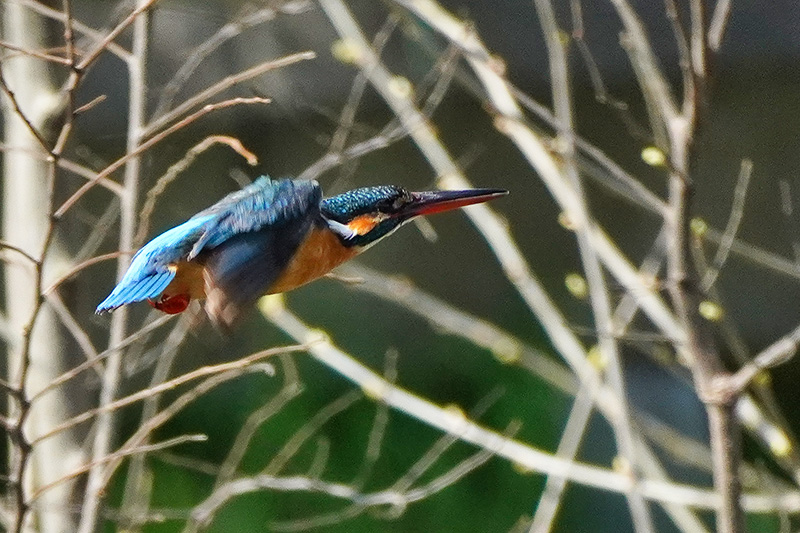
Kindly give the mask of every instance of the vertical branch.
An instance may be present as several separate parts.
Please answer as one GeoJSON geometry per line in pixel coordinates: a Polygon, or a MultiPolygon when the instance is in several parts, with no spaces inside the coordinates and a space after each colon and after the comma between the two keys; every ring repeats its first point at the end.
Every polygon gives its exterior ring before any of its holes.
{"type": "Polygon", "coordinates": [[[732,0],[717,0],[709,26],[708,35],[709,47],[711,51],[718,52],[721,45],[730,15],[732,0]]]}
{"type": "MultiPolygon", "coordinates": [[[[563,164],[562,172],[575,194],[575,210],[569,214],[575,227],[579,251],[588,285],[590,298],[600,350],[608,358],[607,379],[620,401],[620,410],[617,417],[610,420],[614,431],[619,453],[634,474],[634,479],[639,476],[634,445],[634,433],[630,423],[631,418],[619,349],[614,334],[610,296],[599,258],[593,245],[589,229],[592,222],[577,165],[571,91],[567,53],[550,0],[534,0],[542,27],[549,58],[553,100],[558,138],[563,164]]],[[[653,532],[652,519],[647,502],[635,485],[628,495],[628,503],[635,531],[653,532]]]]}
{"type": "Polygon", "coordinates": [[[740,427],[735,415],[735,406],[737,394],[725,389],[729,375],[725,368],[709,327],[699,312],[701,297],[698,276],[690,261],[689,221],[691,217],[690,204],[692,189],[692,149],[699,124],[707,110],[706,77],[708,47],[706,32],[705,9],[701,0],[691,0],[690,5],[690,31],[688,56],[681,59],[692,68],[686,74],[693,90],[688,96],[679,115],[671,116],[664,110],[670,140],[669,209],[666,219],[668,230],[668,252],[667,265],[670,294],[676,313],[686,332],[686,349],[691,359],[691,365],[696,391],[706,407],[708,419],[715,488],[720,495],[721,502],[717,514],[717,530],[723,533],[739,533],[744,531],[744,517],[740,502],[741,484],[738,474],[741,458],[740,427]]]}
{"type": "MultiPolygon", "coordinates": [[[[149,11],[142,11],[153,1],[149,0],[138,0],[137,9],[141,12],[132,23],[133,35],[132,53],[128,62],[129,120],[127,134],[127,154],[137,153],[141,141],[146,119],[146,62],[149,22],[149,11]]],[[[96,530],[105,482],[103,475],[102,461],[112,450],[116,414],[113,410],[98,415],[92,451],[92,460],[96,465],[89,473],[78,533],[92,533],[96,530]]],[[[135,234],[141,160],[138,154],[126,159],[123,188],[120,201],[120,227],[119,248],[126,251],[132,247],[135,234]]],[[[100,407],[111,403],[117,394],[121,373],[121,350],[108,358],[103,377],[99,403],[100,407]]],[[[126,336],[127,310],[123,308],[113,314],[110,328],[109,347],[117,346],[126,336]]],[[[121,255],[118,261],[117,279],[121,279],[128,266],[130,258],[126,255],[121,255]]]]}
{"type": "Polygon", "coordinates": [[[669,125],[679,114],[676,104],[668,83],[649,44],[649,38],[641,21],[636,12],[627,0],[610,0],[622,22],[625,29],[625,34],[622,41],[638,80],[648,112],[652,131],[658,147],[665,151],[669,148],[669,125]]]}
{"type": "MultiPolygon", "coordinates": [[[[5,305],[10,331],[21,336],[21,342],[8,344],[7,372],[14,389],[9,401],[10,467],[10,479],[16,514],[11,531],[32,531],[28,498],[36,488],[62,477],[82,461],[81,442],[84,433],[77,429],[62,433],[52,440],[34,449],[28,443],[38,434],[46,433],[81,407],[83,401],[74,388],[65,387],[32,403],[31,398],[71,365],[67,360],[64,333],[52,311],[43,304],[42,292],[43,282],[50,265],[65,262],[63,252],[53,238],[52,205],[59,153],[57,147],[51,150],[54,135],[50,128],[65,103],[59,92],[52,65],[36,57],[23,54],[3,61],[0,76],[6,101],[3,107],[4,138],[13,148],[3,155],[3,239],[36,258],[33,264],[4,263],[5,305]]],[[[48,27],[44,19],[19,3],[7,2],[3,5],[3,38],[22,50],[45,50],[54,43],[48,39],[48,27]]],[[[59,511],[71,504],[72,485],[68,483],[47,494],[35,513],[35,523],[41,532],[68,532],[75,525],[59,511]]],[[[71,32],[66,30],[67,49],[71,50],[71,32]]],[[[65,17],[69,18],[69,7],[67,3],[65,17]]]]}
{"type": "MultiPolygon", "coordinates": [[[[592,222],[577,165],[571,91],[567,53],[550,0],[534,0],[544,35],[549,57],[553,100],[558,138],[563,164],[563,174],[574,191],[576,210],[569,214],[575,227],[579,251],[588,285],[590,298],[600,350],[608,358],[607,379],[620,401],[620,411],[617,417],[611,420],[619,453],[634,474],[634,478],[638,477],[638,469],[634,447],[634,433],[630,423],[631,418],[619,349],[614,334],[610,296],[600,261],[592,242],[589,229],[592,222]]],[[[635,486],[628,495],[628,502],[635,531],[653,531],[652,519],[647,502],[635,486]]]]}
{"type": "MultiPolygon", "coordinates": [[[[699,312],[700,296],[696,274],[690,265],[689,234],[691,183],[691,152],[700,117],[707,111],[706,94],[706,74],[709,49],[706,34],[705,10],[702,0],[690,1],[690,29],[687,47],[683,42],[683,31],[678,12],[671,13],[682,56],[681,63],[689,67],[684,69],[684,99],[682,109],[678,110],[664,76],[655,59],[649,39],[637,14],[627,0],[610,0],[622,21],[627,34],[624,44],[648,107],[651,124],[659,146],[669,154],[669,201],[665,221],[668,232],[668,256],[667,265],[670,295],[674,310],[686,336],[674,345],[689,357],[698,395],[705,402],[708,415],[715,486],[721,497],[717,523],[718,530],[727,533],[743,532],[743,516],[739,501],[741,486],[737,475],[740,458],[738,425],[734,416],[735,395],[725,389],[726,373],[711,333],[699,312]]],[[[667,1],[668,11],[674,11],[675,4],[667,1]]]]}
{"type": "MultiPolygon", "coordinates": [[[[576,395],[556,452],[557,457],[575,460],[587,430],[592,412],[591,398],[581,389],[576,395]]],[[[552,528],[562,502],[562,497],[567,485],[567,479],[548,476],[534,515],[527,533],[548,533],[552,528]]]]}
{"type": "MultiPolygon", "coordinates": [[[[122,514],[118,524],[130,533],[141,531],[141,516],[149,504],[150,496],[149,478],[144,454],[139,454],[130,459],[121,506],[122,514]]],[[[196,320],[196,316],[183,315],[165,340],[150,381],[150,388],[155,387],[168,379],[181,342],[185,339],[192,322],[196,320]]],[[[154,395],[144,401],[139,427],[145,426],[149,420],[157,416],[159,405],[160,395],[154,395]]],[[[140,445],[149,443],[150,438],[145,438],[140,445]]]]}

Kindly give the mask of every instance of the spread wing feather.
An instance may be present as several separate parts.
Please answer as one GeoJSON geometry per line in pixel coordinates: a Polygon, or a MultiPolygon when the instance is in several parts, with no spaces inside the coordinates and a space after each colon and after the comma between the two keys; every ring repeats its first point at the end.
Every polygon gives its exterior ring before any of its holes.
{"type": "Polygon", "coordinates": [[[290,225],[299,219],[310,218],[311,214],[318,213],[321,200],[321,190],[316,181],[294,181],[286,179],[273,181],[266,177],[262,177],[249,186],[228,196],[213,206],[197,215],[197,217],[212,216],[212,220],[205,228],[203,235],[197,240],[188,256],[188,261],[199,255],[204,249],[217,247],[235,235],[258,231],[265,227],[284,227],[290,225]]]}
{"type": "Polygon", "coordinates": [[[151,275],[137,281],[134,281],[128,284],[119,284],[114,290],[97,308],[97,313],[113,310],[121,306],[129,303],[141,301],[150,298],[155,298],[164,290],[174,277],[175,273],[170,271],[167,271],[151,275]]]}
{"type": "Polygon", "coordinates": [[[228,326],[270,287],[292,257],[319,213],[321,190],[315,181],[272,180],[262,177],[243,189],[229,195],[184,223],[160,235],[147,244],[135,255],[127,272],[114,290],[97,308],[97,312],[110,311],[123,305],[159,296],[176,275],[173,265],[181,261],[197,261],[205,266],[206,293],[208,297],[207,310],[216,322],[228,326]]]}
{"type": "Polygon", "coordinates": [[[198,259],[204,263],[207,301],[206,308],[213,320],[219,324],[229,327],[261,296],[265,294],[292,258],[314,222],[318,218],[321,192],[316,182],[288,181],[274,182],[278,185],[271,189],[269,195],[243,198],[226,209],[225,215],[220,217],[195,246],[200,249],[198,259]]]}
{"type": "Polygon", "coordinates": [[[111,311],[123,305],[157,297],[169,284],[175,276],[175,271],[168,266],[178,262],[187,254],[202,231],[203,225],[208,222],[209,217],[198,217],[190,220],[160,235],[149,242],[135,254],[127,271],[119,283],[108,297],[97,306],[96,313],[111,311]]]}

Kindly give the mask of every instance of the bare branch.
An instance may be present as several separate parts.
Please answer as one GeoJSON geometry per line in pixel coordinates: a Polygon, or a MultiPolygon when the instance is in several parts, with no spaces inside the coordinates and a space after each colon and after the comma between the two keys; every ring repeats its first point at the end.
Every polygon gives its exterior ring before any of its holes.
{"type": "MultiPolygon", "coordinates": [[[[55,9],[35,0],[14,0],[32,11],[50,19],[58,21],[66,26],[67,22],[68,14],[62,11],[55,9]]],[[[78,32],[96,41],[100,41],[107,35],[97,30],[93,29],[77,20],[72,19],[71,26],[78,32]]],[[[129,59],[130,53],[122,47],[113,42],[108,42],[104,47],[105,50],[124,61],[129,59]]]]}
{"type": "Polygon", "coordinates": [[[728,257],[744,213],[744,204],[752,173],[753,165],[751,160],[746,159],[742,161],[729,217],[726,227],[721,237],[719,246],[713,259],[701,282],[701,287],[704,292],[709,290],[714,284],[728,257]]]}
{"type": "Polygon", "coordinates": [[[21,108],[14,92],[8,85],[2,71],[2,66],[0,66],[0,88],[12,106],[16,115],[26,126],[31,134],[38,142],[43,151],[48,154],[51,152],[48,140],[44,138],[43,134],[35,127],[28,116],[21,108]]]}
{"type": "Polygon", "coordinates": [[[207,39],[190,54],[181,66],[175,72],[163,90],[158,104],[155,109],[154,116],[160,116],[165,114],[180,89],[203,61],[222,45],[238,36],[247,29],[266,23],[275,19],[279,11],[284,13],[299,14],[311,9],[311,2],[306,0],[300,0],[289,3],[285,3],[276,7],[264,7],[226,24],[219,28],[215,34],[207,39]]]}
{"type": "Polygon", "coordinates": [[[310,50],[293,54],[274,60],[269,60],[235,75],[229,76],[184,101],[174,109],[160,116],[145,126],[143,136],[155,135],[157,131],[193,108],[231,87],[270,71],[304,61],[316,58],[316,54],[310,50]]]}
{"type": "Polygon", "coordinates": [[[72,315],[70,311],[58,293],[50,293],[46,298],[47,302],[56,313],[64,327],[67,329],[80,347],[88,360],[97,358],[97,352],[89,336],[72,315]]]}
{"type": "Polygon", "coordinates": [[[140,212],[138,232],[133,239],[135,243],[141,243],[144,239],[149,228],[150,219],[154,210],[156,201],[166,188],[172,182],[193,163],[198,156],[216,144],[225,144],[245,159],[249,165],[254,166],[258,163],[257,156],[245,148],[239,139],[223,135],[211,135],[191,148],[187,152],[180,160],[170,166],[164,174],[158,178],[152,188],[146,193],[145,202],[140,212]]]}
{"type": "Polygon", "coordinates": [[[287,353],[306,350],[309,345],[296,345],[270,349],[262,351],[236,361],[210,366],[205,366],[154,386],[84,412],[79,415],[68,420],[44,434],[38,436],[32,440],[32,445],[40,442],[68,428],[86,421],[101,413],[116,411],[123,407],[159,394],[165,391],[174,389],[184,384],[197,379],[235,370],[245,369],[265,359],[280,353],[287,353]]]}
{"type": "MultiPolygon", "coordinates": [[[[314,358],[359,386],[367,396],[386,403],[391,407],[456,437],[461,440],[492,451],[498,456],[535,471],[565,478],[574,482],[619,493],[629,490],[631,481],[628,475],[577,462],[566,461],[477,425],[458,412],[440,407],[389,383],[351,357],[319,337],[319,333],[305,325],[296,317],[273,300],[268,303],[262,300],[261,310],[267,318],[294,338],[315,342],[308,349],[314,358]]],[[[705,490],[669,482],[645,479],[640,482],[641,493],[649,499],[708,509],[718,508],[720,501],[714,490],[705,490]]],[[[777,497],[771,494],[745,494],[742,499],[743,506],[748,511],[784,509],[800,509],[800,493],[790,492],[777,497]]]]}
{"type": "Polygon", "coordinates": [[[154,330],[160,327],[175,318],[174,315],[168,315],[150,323],[146,326],[140,329],[115,345],[101,352],[96,356],[73,368],[54,379],[49,382],[47,386],[42,389],[32,396],[31,401],[34,401],[51,390],[67,382],[86,370],[93,367],[99,367],[101,362],[117,351],[121,350],[128,346],[137,342],[148,335],[154,330]]]}
{"type": "Polygon", "coordinates": [[[296,382],[288,382],[279,393],[263,406],[250,414],[238,434],[227,456],[220,466],[219,470],[216,474],[215,488],[233,479],[251,440],[259,427],[276,414],[290,401],[298,396],[302,390],[301,386],[296,382]]]}
{"type": "Polygon", "coordinates": [[[349,391],[330,403],[319,411],[310,419],[290,438],[262,471],[266,475],[275,475],[279,474],[305,443],[318,432],[321,426],[328,422],[336,416],[354,405],[362,396],[359,391],[349,391]]]}
{"type": "MultiPolygon", "coordinates": [[[[587,394],[578,392],[574,402],[556,452],[556,456],[570,460],[575,460],[588,426],[592,409],[590,398],[587,394]]],[[[528,533],[545,533],[550,532],[562,501],[562,496],[567,484],[565,479],[548,476],[544,489],[540,498],[528,533]]]]}
{"type": "Polygon", "coordinates": [[[127,255],[132,256],[134,252],[110,252],[112,253],[105,254],[88,259],[72,267],[71,269],[55,280],[43,291],[43,295],[47,296],[58,288],[62,284],[68,281],[80,273],[85,269],[101,262],[114,259],[118,259],[120,255],[127,255]]]}
{"type": "Polygon", "coordinates": [[[207,105],[164,130],[160,132],[141,144],[134,150],[128,153],[107,167],[79,189],[71,196],[55,211],[54,216],[58,218],[62,217],[80,198],[100,181],[127,163],[130,159],[139,155],[181,129],[207,114],[217,110],[239,105],[266,104],[270,103],[269,99],[258,97],[250,98],[235,98],[217,103],[207,105]]]}
{"type": "Polygon", "coordinates": [[[149,10],[158,0],[142,0],[137,3],[136,8],[129,13],[119,24],[95,44],[94,48],[87,52],[76,66],[77,71],[81,72],[86,70],[92,63],[94,63],[101,54],[108,49],[110,44],[124,31],[138,20],[141,20],[140,15],[149,10]]]}
{"type": "Polygon", "coordinates": [[[33,57],[63,65],[70,65],[71,63],[69,59],[38,51],[26,49],[1,40],[0,41],[0,47],[33,57]]]}
{"type": "Polygon", "coordinates": [[[708,40],[711,50],[715,52],[719,52],[730,15],[732,0],[717,0],[708,30],[708,40]]]}
{"type": "Polygon", "coordinates": [[[785,363],[793,357],[800,344],[800,325],[791,332],[766,348],[754,358],[752,362],[725,379],[720,379],[716,385],[721,388],[719,392],[735,397],[744,391],[749,384],[758,374],[766,369],[785,363]]]}
{"type": "Polygon", "coordinates": [[[78,469],[66,476],[41,487],[32,495],[30,500],[31,504],[35,504],[38,499],[46,492],[52,488],[79,476],[89,471],[93,468],[100,465],[121,459],[137,455],[143,455],[173,447],[190,442],[204,442],[208,440],[206,435],[183,435],[177,437],[171,438],[158,443],[141,446],[123,451],[118,451],[110,453],[98,460],[84,464],[78,469]]]}

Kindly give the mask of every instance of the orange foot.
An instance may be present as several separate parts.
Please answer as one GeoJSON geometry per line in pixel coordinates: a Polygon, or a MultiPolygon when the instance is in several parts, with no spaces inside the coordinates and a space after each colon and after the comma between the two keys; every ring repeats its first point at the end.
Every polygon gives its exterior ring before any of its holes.
{"type": "Polygon", "coordinates": [[[156,309],[168,314],[176,314],[185,310],[188,306],[191,299],[188,294],[179,294],[170,296],[163,294],[156,300],[148,299],[148,303],[156,309]]]}

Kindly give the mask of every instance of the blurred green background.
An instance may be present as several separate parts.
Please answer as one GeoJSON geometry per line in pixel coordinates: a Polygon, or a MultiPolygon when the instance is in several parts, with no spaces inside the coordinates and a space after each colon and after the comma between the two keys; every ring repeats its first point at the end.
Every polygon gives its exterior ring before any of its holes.
{"type": "MultiPolygon", "coordinates": [[[[330,51],[336,36],[321,11],[311,2],[308,9],[249,29],[205,59],[175,99],[184,99],[210,84],[265,59],[313,49],[319,58],[261,76],[225,93],[222,97],[264,95],[274,99],[269,107],[242,106],[206,117],[145,156],[143,191],[188,150],[208,134],[232,134],[260,158],[254,169],[224,147],[209,150],[171,185],[158,202],[149,237],[171,227],[235,189],[241,176],[296,176],[323,155],[358,70],[335,60],[330,51]]],[[[795,229],[780,212],[779,181],[784,180],[797,190],[800,164],[800,9],[793,1],[752,4],[734,1],[728,36],[715,66],[711,119],[698,142],[696,212],[717,229],[725,226],[741,158],[751,158],[756,166],[739,237],[750,243],[791,258],[795,229]]],[[[458,405],[467,412],[487,398],[496,398],[477,420],[502,432],[512,421],[522,424],[516,438],[550,452],[557,444],[572,401],[518,366],[503,364],[489,352],[435,330],[414,314],[335,280],[322,280],[288,294],[287,305],[310,325],[328,331],[335,344],[375,370],[383,369],[388,353],[397,355],[397,384],[436,403],[458,405]]],[[[558,225],[558,209],[537,177],[506,138],[496,132],[480,98],[457,76],[432,118],[440,137],[475,186],[508,188],[512,194],[492,204],[506,219],[529,263],[574,327],[592,327],[588,304],[572,298],[563,283],[567,273],[581,271],[574,235],[558,225]]],[[[412,225],[358,259],[376,270],[409,278],[421,288],[543,350],[552,351],[537,322],[505,277],[489,249],[460,213],[430,219],[439,238],[433,243],[412,225]]],[[[193,432],[208,434],[208,442],[187,444],[146,461],[153,474],[153,511],[163,511],[164,522],[146,525],[147,532],[181,531],[181,513],[209,495],[214,476],[198,470],[222,462],[247,416],[275,396],[284,381],[285,363],[275,362],[277,376],[251,375],[221,386],[193,404],[158,432],[155,441],[193,432]]],[[[459,482],[392,517],[391,509],[371,511],[353,519],[319,527],[318,531],[508,531],[534,510],[545,479],[542,475],[523,472],[504,460],[493,459],[459,482]]],[[[509,79],[543,104],[550,103],[547,58],[534,8],[528,1],[448,0],[444,6],[472,21],[489,49],[506,62],[509,79]]],[[[800,319],[798,277],[774,273],[734,255],[718,281],[727,312],[754,351],[788,331],[800,319]]],[[[263,3],[164,1],[153,11],[148,100],[151,112],[169,78],[194,50],[227,21],[265,7],[263,3]]],[[[303,424],[354,387],[306,355],[292,355],[303,385],[303,392],[260,428],[244,460],[244,474],[260,471],[303,424]]],[[[665,194],[665,172],[645,165],[639,155],[649,140],[632,134],[614,111],[596,100],[586,67],[571,49],[578,131],[659,195],[665,194]]],[[[359,474],[378,405],[361,397],[322,426],[281,473],[306,474],[320,448],[330,446],[322,478],[347,484],[359,474]]],[[[126,83],[119,62],[108,57],[86,78],[81,101],[105,94],[109,99],[82,120],[75,148],[86,163],[115,160],[125,149],[126,83]]],[[[632,403],[697,439],[706,439],[705,415],[686,381],[659,369],[631,345],[624,353],[632,403]]],[[[412,142],[405,139],[318,177],[328,195],[363,185],[393,183],[415,190],[432,189],[435,177],[412,142]]],[[[314,494],[263,492],[239,498],[218,515],[209,532],[271,531],[281,524],[341,508],[345,503],[314,494]]],[[[631,117],[646,124],[638,89],[619,42],[620,23],[606,2],[585,2],[586,39],[612,96],[629,104],[631,117]]],[[[228,360],[292,341],[255,314],[228,338],[201,324],[181,347],[176,367],[183,370],[228,360]]],[[[401,414],[390,413],[381,453],[363,490],[383,490],[404,474],[442,435],[401,414]]],[[[589,200],[598,220],[633,260],[644,258],[659,228],[657,218],[590,183],[589,200]]],[[[559,516],[557,532],[632,531],[624,497],[570,485],[559,516]]],[[[383,55],[391,70],[419,84],[445,50],[442,42],[423,25],[403,17],[383,55]]],[[[645,21],[660,60],[677,87],[680,74],[672,35],[662,2],[632,2],[645,21]]],[[[112,286],[114,271],[110,263],[73,282],[74,296],[87,315],[112,286]]],[[[355,141],[374,135],[393,118],[370,87],[356,117],[355,141]]],[[[599,418],[593,422],[579,458],[608,466],[616,453],[609,427],[599,418]]],[[[108,194],[97,189],[80,204],[87,216],[68,225],[63,237],[76,248],[108,204],[108,194]]],[[[797,430],[797,363],[790,363],[773,372],[778,399],[797,430]]],[[[349,2],[369,37],[386,21],[388,3],[349,2]]],[[[75,1],[76,17],[99,28],[115,19],[109,2],[75,1]]],[[[455,443],[422,480],[431,480],[476,450],[455,443]]],[[[708,476],[670,463],[677,481],[708,484],[708,476]]],[[[125,410],[119,438],[132,434],[140,421],[138,409],[125,410]]],[[[121,470],[108,494],[112,508],[120,503],[125,471],[121,470]]],[[[163,343],[162,332],[131,353],[145,358],[163,343]]],[[[751,517],[752,531],[777,531],[777,519],[751,517]]],[[[146,385],[146,371],[126,378],[128,393],[146,385]]],[[[90,325],[92,336],[102,339],[109,321],[99,316],[90,325]]],[[[660,532],[675,530],[665,515],[653,505],[660,532]]],[[[568,2],[555,2],[562,26],[569,29],[568,2]]],[[[154,319],[143,306],[133,311],[134,324],[154,319]]],[[[104,251],[116,249],[110,236],[104,251]]]]}

